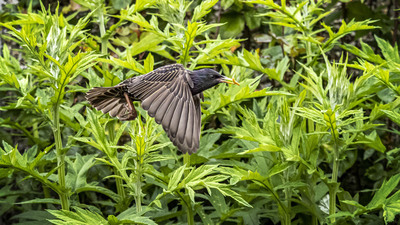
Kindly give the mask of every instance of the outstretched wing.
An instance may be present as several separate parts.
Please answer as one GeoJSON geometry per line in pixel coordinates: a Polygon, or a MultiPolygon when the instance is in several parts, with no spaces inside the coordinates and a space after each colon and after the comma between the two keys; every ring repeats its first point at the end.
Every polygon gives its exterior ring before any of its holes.
{"type": "Polygon", "coordinates": [[[119,87],[95,87],[88,91],[86,98],[97,110],[101,110],[104,114],[109,113],[111,117],[116,117],[123,121],[128,120],[132,120],[136,118],[132,113],[131,115],[128,105],[124,96],[124,92],[123,88],[119,87]]]}
{"type": "Polygon", "coordinates": [[[142,108],[148,111],[149,115],[155,118],[155,121],[160,124],[167,133],[171,141],[184,153],[188,152],[190,154],[196,151],[199,147],[200,129],[201,114],[200,107],[200,96],[192,96],[191,89],[193,83],[186,69],[180,63],[162,67],[148,74],[141,76],[140,79],[134,80],[130,84],[128,80],[121,85],[127,84],[127,91],[132,97],[142,100],[142,108]]]}

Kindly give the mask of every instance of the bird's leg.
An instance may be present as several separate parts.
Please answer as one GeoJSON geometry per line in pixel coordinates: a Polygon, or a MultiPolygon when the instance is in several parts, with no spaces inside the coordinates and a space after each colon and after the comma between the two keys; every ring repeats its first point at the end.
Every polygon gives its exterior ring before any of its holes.
{"type": "Polygon", "coordinates": [[[133,104],[131,100],[126,92],[124,92],[124,95],[128,105],[128,108],[132,117],[128,118],[131,120],[133,120],[137,117],[137,113],[133,104]]]}

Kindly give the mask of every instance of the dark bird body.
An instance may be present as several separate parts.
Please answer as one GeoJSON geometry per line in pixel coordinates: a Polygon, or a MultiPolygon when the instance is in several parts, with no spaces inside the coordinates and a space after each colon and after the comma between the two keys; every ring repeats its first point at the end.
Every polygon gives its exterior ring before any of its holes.
{"type": "Polygon", "coordinates": [[[181,152],[190,154],[196,152],[199,147],[200,132],[201,126],[201,114],[200,101],[203,97],[202,92],[222,82],[239,84],[235,81],[226,77],[211,69],[203,69],[195,71],[186,70],[181,64],[174,64],[161,67],[147,74],[128,79],[113,87],[96,87],[92,89],[87,93],[86,98],[96,109],[122,120],[132,120],[138,117],[131,101],[141,101],[141,105],[156,122],[161,125],[174,145],[178,147],[181,152]]]}

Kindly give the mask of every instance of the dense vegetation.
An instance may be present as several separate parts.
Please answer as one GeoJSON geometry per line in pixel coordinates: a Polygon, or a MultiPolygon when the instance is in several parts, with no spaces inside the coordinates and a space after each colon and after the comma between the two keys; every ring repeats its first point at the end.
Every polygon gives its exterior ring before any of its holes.
{"type": "Polygon", "coordinates": [[[398,224],[400,209],[400,131],[400,58],[397,45],[399,5],[396,0],[381,1],[315,0],[274,1],[270,0],[212,0],[191,2],[183,0],[145,0],[131,1],[75,0],[58,3],[51,1],[24,1],[3,5],[0,12],[1,42],[0,73],[0,224],[254,224],[398,224]],[[205,100],[202,104],[202,134],[199,152],[183,156],[169,140],[162,128],[135,103],[143,119],[121,122],[90,107],[83,95],[94,86],[112,86],[127,78],[147,73],[158,67],[178,62],[191,70],[210,67],[240,82],[240,86],[220,85],[205,92],[205,100]]]}

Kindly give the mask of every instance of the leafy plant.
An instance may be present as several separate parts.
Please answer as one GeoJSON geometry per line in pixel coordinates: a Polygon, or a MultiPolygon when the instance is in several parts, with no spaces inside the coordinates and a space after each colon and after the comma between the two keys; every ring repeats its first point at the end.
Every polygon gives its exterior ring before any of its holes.
{"type": "MultiPolygon", "coordinates": [[[[302,0],[277,2],[269,0],[224,1],[142,0],[134,3],[96,0],[88,1],[75,0],[73,4],[61,2],[57,7],[31,3],[24,13],[8,3],[9,14],[0,13],[2,32],[2,54],[0,58],[0,94],[4,100],[0,104],[1,147],[0,152],[0,211],[3,223],[104,224],[167,224],[171,223],[236,224],[359,224],[363,223],[390,224],[398,218],[399,150],[399,57],[397,45],[382,36],[372,36],[369,31],[385,25],[374,16],[364,18],[343,16],[343,8],[336,8],[337,2],[302,0]],[[213,66],[216,71],[240,81],[240,86],[221,85],[205,91],[202,106],[202,134],[198,152],[189,156],[178,153],[160,126],[135,102],[139,116],[135,121],[121,122],[91,108],[84,99],[84,93],[94,87],[115,85],[128,78],[147,73],[160,66],[177,62],[192,70],[213,66]]],[[[344,6],[358,5],[363,12],[370,6],[365,3],[341,1],[344,6]]],[[[358,9],[350,9],[351,15],[358,9]]]]}

